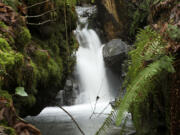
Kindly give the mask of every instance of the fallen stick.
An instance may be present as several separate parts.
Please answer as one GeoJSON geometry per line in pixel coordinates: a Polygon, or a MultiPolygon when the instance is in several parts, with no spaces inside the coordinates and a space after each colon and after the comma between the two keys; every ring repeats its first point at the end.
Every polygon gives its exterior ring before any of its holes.
{"type": "Polygon", "coordinates": [[[76,121],[71,114],[62,107],[61,106],[57,106],[61,109],[70,117],[77,127],[82,134],[82,135],[86,135],[85,134],[76,121]]]}

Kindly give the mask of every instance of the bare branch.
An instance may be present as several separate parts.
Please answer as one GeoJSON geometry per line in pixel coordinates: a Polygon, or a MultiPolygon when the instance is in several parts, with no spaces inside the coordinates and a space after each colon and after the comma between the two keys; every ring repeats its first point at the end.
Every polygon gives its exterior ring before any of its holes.
{"type": "Polygon", "coordinates": [[[70,117],[77,127],[82,134],[82,135],[86,135],[85,134],[80,127],[76,121],[70,113],[66,111],[63,107],[59,106],[57,106],[61,109],[70,117]]]}
{"type": "Polygon", "coordinates": [[[26,7],[23,9],[28,9],[33,7],[36,6],[43,4],[47,2],[50,2],[50,0],[45,0],[45,1],[33,4],[33,5],[26,7]]]}
{"type": "Polygon", "coordinates": [[[51,9],[53,10],[50,10],[41,14],[32,16],[26,16],[26,18],[37,18],[45,15],[51,12],[56,11],[56,9],[51,9]]]}
{"type": "Polygon", "coordinates": [[[36,23],[31,23],[27,22],[28,25],[32,25],[36,26],[43,25],[49,22],[54,22],[56,20],[45,20],[47,21],[36,23]]]}
{"type": "Polygon", "coordinates": [[[97,95],[96,100],[93,111],[89,119],[91,119],[93,115],[94,114],[96,109],[96,105],[100,97],[98,96],[97,95]]]}

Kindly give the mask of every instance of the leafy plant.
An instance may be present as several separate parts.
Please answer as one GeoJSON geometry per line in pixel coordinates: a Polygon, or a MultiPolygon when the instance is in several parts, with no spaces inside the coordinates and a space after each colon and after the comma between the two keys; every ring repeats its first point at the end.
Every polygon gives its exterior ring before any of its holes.
{"type": "Polygon", "coordinates": [[[129,111],[131,105],[133,104],[137,104],[144,101],[147,97],[149,93],[153,91],[159,84],[160,79],[168,74],[163,74],[165,73],[171,73],[175,72],[175,71],[172,64],[173,64],[173,58],[172,56],[168,56],[165,51],[165,47],[166,43],[164,42],[159,34],[151,29],[150,27],[145,28],[147,29],[141,30],[140,30],[136,37],[137,39],[135,44],[136,48],[128,53],[131,57],[128,73],[124,83],[124,85],[126,88],[126,93],[122,100],[121,99],[115,102],[118,104],[118,108],[112,111],[102,126],[96,134],[97,135],[103,134],[103,133],[112,125],[114,120],[117,126],[119,126],[122,122],[123,119],[125,115],[124,115],[126,111],[129,111]]]}
{"type": "Polygon", "coordinates": [[[167,33],[172,40],[176,41],[180,41],[180,28],[179,30],[178,26],[174,26],[169,24],[168,26],[167,33]]]}
{"type": "Polygon", "coordinates": [[[24,87],[17,87],[15,90],[15,94],[21,96],[25,97],[29,95],[25,92],[24,87]]]}

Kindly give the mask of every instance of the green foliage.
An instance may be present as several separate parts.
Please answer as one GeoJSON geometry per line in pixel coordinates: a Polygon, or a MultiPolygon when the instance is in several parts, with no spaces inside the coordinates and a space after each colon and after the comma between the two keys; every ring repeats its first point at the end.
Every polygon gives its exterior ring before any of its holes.
{"type": "Polygon", "coordinates": [[[21,63],[23,59],[23,58],[22,54],[18,53],[17,53],[14,51],[12,49],[6,40],[2,38],[0,38],[0,63],[1,67],[0,68],[2,69],[6,69],[8,65],[9,66],[12,66],[16,64],[17,63],[21,63]]]}
{"type": "Polygon", "coordinates": [[[167,31],[168,35],[172,40],[176,41],[180,41],[180,28],[179,30],[178,26],[170,25],[169,23],[167,31]]]}
{"type": "Polygon", "coordinates": [[[0,97],[3,98],[7,99],[8,101],[12,102],[12,96],[6,91],[0,89],[0,97]]]}
{"type": "MultiPolygon", "coordinates": [[[[104,133],[108,131],[108,128],[109,130],[114,123],[117,117],[117,110],[116,109],[112,111],[111,112],[108,116],[103,123],[103,124],[100,128],[96,133],[96,135],[104,135],[104,133]]],[[[116,104],[119,105],[120,103],[120,101],[116,101],[116,104]]]]}
{"type": "Polygon", "coordinates": [[[138,4],[138,8],[136,9],[132,15],[132,18],[133,20],[130,27],[130,35],[135,35],[135,34],[137,30],[140,26],[141,24],[146,23],[146,20],[149,13],[150,8],[151,0],[143,0],[142,2],[138,4]]]}
{"type": "Polygon", "coordinates": [[[20,103],[18,104],[22,104],[23,108],[22,106],[22,110],[24,107],[31,107],[36,103],[36,99],[34,95],[30,94],[27,95],[29,96],[24,97],[20,97],[19,100],[20,103]]]}
{"type": "MultiPolygon", "coordinates": [[[[135,35],[138,30],[138,28],[143,28],[146,24],[147,26],[147,19],[151,11],[150,12],[150,8],[154,5],[160,3],[158,2],[162,2],[166,0],[142,0],[140,1],[135,1],[137,7],[132,13],[132,11],[129,13],[131,18],[132,18],[132,22],[130,26],[130,30],[129,33],[131,36],[135,36],[135,35]]],[[[131,5],[133,9],[135,7],[131,5]]]]}
{"type": "Polygon", "coordinates": [[[15,90],[15,94],[21,96],[25,97],[29,95],[25,92],[24,87],[17,87],[15,90]]]}
{"type": "Polygon", "coordinates": [[[144,68],[144,65],[147,61],[147,63],[153,61],[157,59],[161,56],[165,54],[165,44],[162,39],[160,35],[156,32],[154,31],[149,27],[148,26],[145,30],[141,29],[137,35],[136,37],[136,41],[135,43],[136,49],[132,50],[129,54],[131,58],[130,64],[128,68],[129,68],[128,74],[129,78],[128,79],[129,81],[134,79],[140,71],[144,68]]]}
{"type": "Polygon", "coordinates": [[[19,1],[17,0],[2,0],[3,3],[11,7],[15,10],[17,11],[17,8],[19,4],[19,1]]]}
{"type": "Polygon", "coordinates": [[[0,21],[0,27],[6,30],[8,29],[8,27],[4,22],[0,21]]]}
{"type": "Polygon", "coordinates": [[[0,128],[1,127],[4,129],[3,132],[4,133],[7,135],[17,135],[15,129],[12,128],[4,125],[2,124],[0,124],[0,128]]]}
{"type": "Polygon", "coordinates": [[[25,46],[29,41],[30,43],[31,37],[31,35],[29,31],[26,27],[21,27],[20,30],[16,31],[18,32],[17,35],[16,39],[17,45],[21,48],[25,46]]]}
{"type": "MultiPolygon", "coordinates": [[[[43,13],[53,8],[57,9],[54,12],[46,14],[44,17],[38,18],[28,19],[28,21],[34,23],[38,23],[43,21],[49,19],[55,20],[55,22],[45,24],[40,27],[33,26],[28,28],[23,25],[18,23],[18,27],[12,27],[12,32],[10,27],[5,25],[1,20],[0,22],[0,26],[4,31],[0,32],[1,37],[0,40],[0,85],[3,89],[7,89],[8,92],[14,95],[15,91],[15,87],[22,86],[26,90],[26,94],[21,90],[15,93],[20,95],[24,95],[29,94],[25,97],[18,96],[12,96],[17,110],[18,112],[20,109],[20,114],[26,112],[36,103],[40,106],[44,104],[47,104],[50,98],[54,97],[58,90],[63,87],[63,83],[69,73],[72,72],[72,68],[75,60],[71,55],[74,50],[77,49],[77,44],[74,40],[72,30],[76,28],[77,16],[75,12],[74,7],[76,3],[76,0],[51,0],[51,1],[28,9],[28,15],[35,15],[43,13]],[[65,12],[66,14],[66,29],[65,26],[65,12]],[[12,34],[7,32],[3,32],[11,30],[12,34]],[[43,102],[47,100],[47,103],[43,102]],[[46,95],[47,97],[43,96],[46,95]]],[[[3,0],[4,3],[14,8],[15,9],[17,7],[16,0],[3,0]]],[[[45,1],[43,0],[24,0],[23,2],[28,6],[45,1]]],[[[39,107],[38,109],[43,109],[39,107]]]]}
{"type": "MultiPolygon", "coordinates": [[[[47,84],[49,83],[47,82],[52,80],[52,78],[59,80],[58,83],[59,83],[62,77],[63,68],[62,63],[62,61],[60,57],[56,58],[58,59],[58,62],[56,61],[51,57],[49,55],[47,51],[38,49],[35,53],[35,57],[32,59],[34,60],[33,64],[35,76],[37,80],[41,81],[41,84],[43,81],[46,85],[47,84]]],[[[54,79],[53,81],[55,81],[54,79]]]]}
{"type": "Polygon", "coordinates": [[[159,74],[163,73],[163,71],[172,72],[174,72],[174,67],[173,69],[172,63],[173,61],[171,57],[166,55],[165,53],[165,49],[164,49],[166,44],[163,41],[160,35],[154,31],[149,27],[148,27],[144,30],[140,30],[139,34],[137,34],[137,39],[135,45],[136,45],[136,49],[132,50],[129,54],[131,57],[131,64],[129,67],[127,78],[126,77],[127,92],[119,109],[118,114],[117,120],[117,124],[120,124],[123,117],[123,112],[128,109],[131,104],[132,103],[136,100],[141,100],[145,99],[149,91],[153,90],[154,88],[157,84],[155,83],[153,78],[159,74]],[[142,96],[139,98],[137,98],[140,92],[142,96]]]}
{"type": "Polygon", "coordinates": [[[130,106],[133,102],[140,102],[144,100],[147,96],[149,91],[153,90],[159,82],[156,80],[153,79],[159,74],[161,75],[163,72],[164,71],[170,72],[173,73],[174,71],[174,69],[172,65],[173,60],[171,57],[167,56],[164,56],[157,60],[144,69],[134,78],[133,82],[129,84],[127,88],[127,92],[119,108],[118,113],[116,124],[119,126],[123,118],[123,115],[124,111],[128,111],[128,110],[130,106]],[[140,95],[142,96],[139,96],[140,95]]]}
{"type": "Polygon", "coordinates": [[[6,40],[2,38],[0,38],[0,47],[1,51],[7,51],[7,52],[11,50],[11,48],[6,40]]]}
{"type": "MultiPolygon", "coordinates": [[[[121,124],[124,117],[124,113],[129,110],[132,104],[135,105],[139,106],[140,103],[144,102],[147,98],[149,93],[153,92],[158,85],[159,87],[159,83],[161,79],[162,78],[166,78],[167,73],[171,73],[175,72],[175,71],[172,64],[173,64],[173,58],[170,56],[166,55],[165,50],[165,43],[162,39],[160,35],[154,31],[149,27],[145,27],[147,28],[138,32],[136,39],[137,37],[135,44],[136,48],[129,52],[130,57],[131,55],[131,60],[129,63],[129,67],[127,76],[124,85],[125,88],[126,86],[126,93],[122,100],[119,100],[115,102],[120,106],[118,108],[111,112],[111,113],[103,125],[97,133],[97,135],[102,134],[105,130],[109,128],[113,120],[116,119],[116,125],[120,125],[121,124]]],[[[135,117],[139,120],[138,117],[138,111],[137,109],[135,117]]]]}

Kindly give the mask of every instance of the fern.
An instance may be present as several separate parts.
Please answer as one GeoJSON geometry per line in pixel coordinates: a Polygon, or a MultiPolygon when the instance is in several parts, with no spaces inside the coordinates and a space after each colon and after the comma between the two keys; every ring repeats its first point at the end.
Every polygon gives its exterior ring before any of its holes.
{"type": "Polygon", "coordinates": [[[129,67],[127,76],[124,83],[124,86],[126,86],[126,91],[127,91],[122,101],[121,102],[117,101],[118,107],[117,109],[113,110],[97,133],[96,134],[96,135],[100,135],[106,132],[110,127],[114,120],[116,123],[117,127],[121,124],[124,117],[124,112],[128,111],[131,105],[131,104],[135,103],[136,104],[145,100],[148,95],[149,92],[153,91],[158,84],[161,77],[161,76],[165,75],[164,72],[168,73],[168,72],[172,73],[175,72],[175,71],[172,64],[173,62],[173,58],[172,56],[168,56],[165,51],[165,47],[166,43],[164,42],[159,34],[154,31],[149,27],[145,29],[140,31],[137,35],[137,39],[135,43],[136,49],[133,50],[129,52],[131,59],[129,67]]]}
{"type": "Polygon", "coordinates": [[[138,102],[138,100],[142,100],[141,101],[145,99],[149,91],[153,89],[155,86],[154,81],[155,83],[154,77],[159,74],[161,74],[163,71],[172,72],[170,73],[174,72],[174,69],[172,65],[173,60],[172,57],[167,56],[163,56],[163,57],[156,61],[151,64],[138,74],[137,76],[132,83],[128,86],[126,95],[125,96],[119,108],[118,113],[116,124],[119,126],[123,118],[123,115],[124,111],[128,110],[130,105],[134,102],[138,102]],[[138,95],[140,94],[141,96],[139,97],[138,95]]]}

